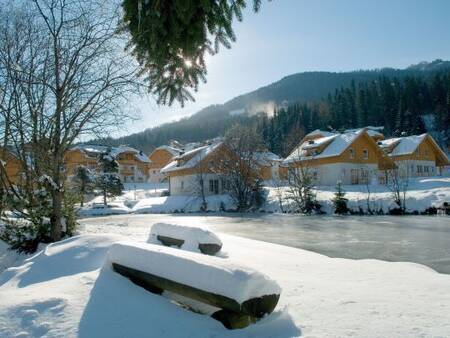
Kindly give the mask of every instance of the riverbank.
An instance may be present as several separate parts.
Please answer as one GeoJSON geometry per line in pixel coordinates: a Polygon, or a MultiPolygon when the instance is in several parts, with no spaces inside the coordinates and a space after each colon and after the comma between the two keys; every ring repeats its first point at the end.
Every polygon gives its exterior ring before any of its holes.
{"type": "Polygon", "coordinates": [[[104,220],[103,225],[85,226],[81,236],[51,245],[19,266],[8,270],[0,275],[0,336],[95,337],[175,337],[186,336],[219,337],[342,337],[346,336],[367,337],[445,337],[450,335],[450,325],[446,314],[450,312],[449,275],[443,275],[421,265],[409,263],[391,263],[375,260],[354,260],[330,258],[313,252],[223,234],[219,235],[224,244],[223,249],[230,258],[265,273],[278,282],[282,288],[281,299],[275,312],[260,322],[243,330],[228,331],[210,318],[186,311],[160,297],[147,292],[114,273],[102,270],[105,254],[112,242],[125,238],[141,241],[147,240],[149,226],[134,226],[134,216],[125,216],[129,219],[114,223],[110,220],[104,220]],[[105,235],[111,229],[115,235],[105,235]]]}
{"type": "MultiPolygon", "coordinates": [[[[79,215],[84,217],[104,215],[125,214],[134,214],[191,213],[200,212],[202,205],[202,200],[194,196],[161,196],[168,185],[137,184],[133,185],[128,184],[125,190],[121,196],[111,199],[108,208],[102,207],[102,197],[96,197],[79,210],[79,215]]],[[[450,177],[430,177],[426,178],[415,178],[410,180],[406,197],[406,212],[423,212],[428,208],[441,206],[445,202],[450,202],[450,177]]],[[[353,185],[343,186],[348,202],[348,208],[355,212],[367,212],[369,208],[375,212],[388,213],[390,209],[399,208],[392,200],[392,192],[384,185],[375,184],[370,186],[360,185],[353,185]]],[[[278,213],[289,212],[293,209],[289,201],[288,194],[289,188],[285,186],[277,187],[269,183],[263,188],[266,199],[264,203],[257,211],[264,212],[278,213]]],[[[316,186],[313,191],[324,213],[333,214],[334,210],[332,202],[335,191],[335,186],[316,186]]],[[[207,197],[207,212],[232,211],[236,209],[234,201],[227,195],[213,195],[207,197]]]]}

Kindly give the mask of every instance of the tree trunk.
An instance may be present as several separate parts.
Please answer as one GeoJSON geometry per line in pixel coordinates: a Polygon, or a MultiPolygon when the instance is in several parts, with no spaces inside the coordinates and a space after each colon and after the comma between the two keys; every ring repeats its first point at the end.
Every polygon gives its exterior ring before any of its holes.
{"type": "Polygon", "coordinates": [[[106,187],[103,191],[103,197],[104,205],[106,208],[107,204],[107,196],[106,187]]]}
{"type": "Polygon", "coordinates": [[[61,239],[62,229],[62,193],[59,189],[57,190],[53,190],[52,195],[52,200],[53,204],[51,222],[51,237],[53,241],[58,241],[61,239]]]}

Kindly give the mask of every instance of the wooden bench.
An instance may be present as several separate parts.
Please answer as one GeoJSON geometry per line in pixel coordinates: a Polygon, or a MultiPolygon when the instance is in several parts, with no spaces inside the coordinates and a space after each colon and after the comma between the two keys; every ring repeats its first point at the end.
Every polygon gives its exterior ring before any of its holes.
{"type": "MultiPolygon", "coordinates": [[[[234,264],[227,259],[219,258],[146,243],[126,242],[114,243],[109,252],[108,257],[114,271],[128,278],[134,283],[153,293],[160,294],[166,291],[209,305],[217,309],[210,316],[221,322],[226,328],[231,329],[243,328],[260,319],[274,310],[278,302],[281,291],[277,283],[257,271],[234,264]]],[[[195,310],[187,303],[188,308],[195,310]]]]}

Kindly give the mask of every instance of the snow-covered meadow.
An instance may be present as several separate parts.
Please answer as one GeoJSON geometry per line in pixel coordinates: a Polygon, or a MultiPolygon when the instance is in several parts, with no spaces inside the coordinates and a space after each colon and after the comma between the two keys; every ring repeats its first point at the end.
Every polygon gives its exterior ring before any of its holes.
{"type": "MultiPolygon", "coordinates": [[[[134,213],[134,214],[157,213],[180,213],[199,212],[202,205],[201,199],[194,196],[160,196],[169,187],[165,184],[128,184],[123,194],[110,200],[108,208],[103,208],[101,196],[94,198],[83,208],[79,210],[79,215],[84,217],[106,215],[134,213]]],[[[423,211],[432,206],[440,206],[445,202],[450,202],[450,177],[430,177],[426,178],[415,178],[410,180],[406,197],[406,207],[408,211],[423,211]]],[[[266,201],[260,210],[267,212],[281,212],[280,195],[283,200],[283,210],[289,210],[288,187],[277,187],[270,183],[264,188],[267,196],[266,201]]],[[[370,193],[369,205],[371,209],[377,211],[381,209],[385,212],[396,207],[392,197],[392,193],[386,186],[378,184],[369,185],[370,193]]],[[[364,185],[344,185],[349,208],[356,211],[360,209],[367,210],[368,187],[364,185]]],[[[227,195],[212,195],[207,197],[207,211],[214,212],[236,209],[234,201],[227,195]]],[[[335,191],[335,186],[319,186],[314,189],[318,201],[321,205],[323,211],[329,214],[333,213],[332,201],[335,191]]]]}
{"type": "MultiPolygon", "coordinates": [[[[275,312],[253,325],[241,330],[228,331],[218,322],[208,317],[185,310],[163,298],[148,292],[104,266],[108,249],[115,242],[122,240],[147,241],[151,229],[134,228],[121,223],[121,234],[107,234],[109,224],[102,227],[86,227],[79,236],[50,245],[24,261],[18,260],[15,266],[0,274],[0,337],[7,337],[247,337],[346,337],[448,337],[450,333],[450,294],[448,290],[450,275],[440,274],[424,266],[410,263],[391,263],[374,260],[352,260],[331,258],[307,251],[218,233],[223,245],[224,257],[262,272],[277,282],[282,289],[281,297],[275,312]]],[[[129,223],[133,222],[133,216],[129,216],[129,223]]]]}

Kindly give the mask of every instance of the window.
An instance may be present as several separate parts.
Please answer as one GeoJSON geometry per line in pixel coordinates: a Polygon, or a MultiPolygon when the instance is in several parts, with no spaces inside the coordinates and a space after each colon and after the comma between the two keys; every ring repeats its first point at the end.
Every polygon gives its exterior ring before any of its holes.
{"type": "Polygon", "coordinates": [[[184,181],[181,181],[181,190],[184,190],[184,181]]]}
{"type": "Polygon", "coordinates": [[[218,179],[212,179],[214,180],[209,180],[209,191],[214,194],[218,194],[219,192],[219,183],[218,179]]]}
{"type": "Polygon", "coordinates": [[[134,170],[134,167],[132,166],[130,166],[130,170],[134,170]]]}
{"type": "Polygon", "coordinates": [[[369,182],[369,174],[368,170],[362,169],[361,170],[361,181],[360,183],[364,184],[368,184],[369,182]]]}
{"type": "Polygon", "coordinates": [[[313,180],[317,181],[318,177],[318,173],[319,172],[315,171],[313,173],[313,180]]]}
{"type": "Polygon", "coordinates": [[[354,151],[354,150],[355,149],[351,148],[350,147],[349,152],[350,159],[354,159],[355,156],[354,151]]]}
{"type": "Polygon", "coordinates": [[[425,148],[424,153],[425,158],[428,158],[429,154],[428,149],[426,149],[425,148]]]}
{"type": "Polygon", "coordinates": [[[422,165],[417,165],[417,172],[418,174],[422,173],[422,165]]]}
{"type": "Polygon", "coordinates": [[[429,167],[428,166],[424,166],[424,171],[425,173],[429,173],[429,167]]]}
{"type": "Polygon", "coordinates": [[[364,149],[363,152],[363,159],[368,159],[369,157],[369,153],[367,149],[364,149]]]}

